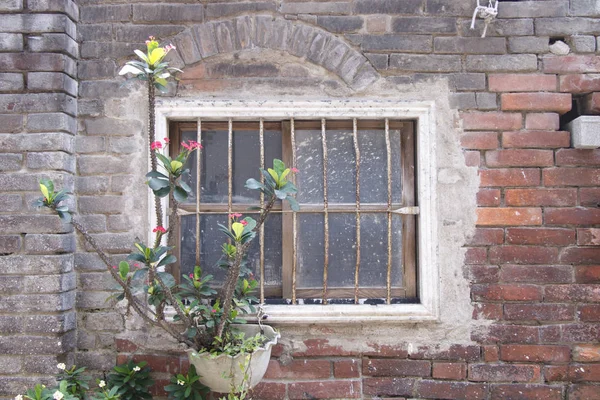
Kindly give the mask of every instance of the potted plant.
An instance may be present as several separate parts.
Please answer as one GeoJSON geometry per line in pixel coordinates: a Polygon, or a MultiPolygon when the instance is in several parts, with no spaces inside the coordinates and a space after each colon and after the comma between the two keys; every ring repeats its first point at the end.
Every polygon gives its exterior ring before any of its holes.
{"type": "Polygon", "coordinates": [[[221,247],[222,256],[219,265],[226,269],[226,277],[219,290],[211,286],[212,276],[204,276],[200,266],[195,266],[192,274],[183,277],[180,283],[165,268],[176,261],[173,251],[173,232],[179,203],[185,200],[191,190],[182,178],[190,172],[184,166],[192,153],[201,149],[201,144],[191,141],[182,144],[183,150],[172,159],[165,150],[168,146],[168,139],[163,143],[155,140],[154,121],[155,89],[165,90],[168,80],[177,69],[169,67],[164,57],[175,47],[169,45],[161,47],[154,38],[149,37],[146,54],[136,49],[138,60],[128,62],[119,73],[147,82],[149,115],[148,128],[151,170],[146,174],[148,187],[154,192],[157,226],[153,229],[154,237],[150,244],[137,242],[127,260],[113,266],[108,257],[78,220],[62,202],[67,198],[64,192],[55,193],[54,184],[48,180],[41,180],[40,187],[43,195],[37,205],[53,209],[64,222],[70,222],[98,254],[122,290],[116,297],[124,301],[151,326],[160,327],[179,342],[188,345],[190,361],[195,366],[201,382],[218,392],[230,392],[230,398],[244,398],[246,392],[262,378],[267,367],[272,347],[280,336],[271,327],[260,325],[261,313],[256,306],[258,301],[253,294],[257,284],[246,264],[249,245],[263,225],[277,200],[288,201],[292,210],[298,210],[298,205],[294,198],[297,189],[289,180],[290,173],[296,173],[295,169],[286,167],[282,161],[274,159],[273,168],[261,171],[261,180],[249,179],[245,186],[250,190],[259,190],[264,194],[265,202],[256,219],[238,214],[231,214],[226,224],[220,226],[228,241],[221,247]],[[160,199],[168,196],[170,205],[169,227],[165,228],[160,199]],[[248,314],[258,314],[258,325],[245,325],[248,314]],[[171,321],[165,312],[166,307],[171,307],[176,314],[171,321]],[[218,373],[216,365],[225,365],[218,373]]]}

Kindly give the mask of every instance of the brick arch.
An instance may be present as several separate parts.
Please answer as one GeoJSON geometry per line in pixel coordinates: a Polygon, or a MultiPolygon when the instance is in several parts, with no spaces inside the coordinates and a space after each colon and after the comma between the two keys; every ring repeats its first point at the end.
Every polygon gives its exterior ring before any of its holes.
{"type": "Polygon", "coordinates": [[[336,75],[353,90],[361,90],[378,79],[379,75],[365,56],[336,35],[298,20],[294,21],[271,15],[247,15],[234,18],[197,24],[176,35],[173,39],[177,47],[177,53],[183,66],[190,66],[215,55],[259,48],[283,51],[322,67],[336,75]]]}

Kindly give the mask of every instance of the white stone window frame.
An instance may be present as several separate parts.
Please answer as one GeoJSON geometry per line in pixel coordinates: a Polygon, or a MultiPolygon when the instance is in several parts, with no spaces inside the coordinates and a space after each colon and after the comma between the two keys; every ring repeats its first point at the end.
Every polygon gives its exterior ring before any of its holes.
{"type": "MultiPolygon", "coordinates": [[[[417,217],[417,244],[418,248],[417,271],[418,304],[362,305],[263,305],[269,324],[280,325],[392,323],[409,323],[439,320],[440,297],[438,251],[438,217],[436,184],[437,180],[435,103],[431,101],[352,100],[286,101],[267,100],[263,101],[172,99],[163,98],[156,101],[156,140],[163,140],[168,137],[169,121],[212,120],[249,120],[262,118],[266,120],[301,119],[382,119],[413,120],[416,126],[416,143],[417,177],[416,194],[420,212],[417,217]]],[[[149,236],[156,223],[153,207],[148,207],[150,226],[148,230],[149,236]]],[[[148,198],[150,205],[154,200],[151,191],[148,198]]],[[[167,204],[165,199],[162,205],[166,211],[167,204]]]]}

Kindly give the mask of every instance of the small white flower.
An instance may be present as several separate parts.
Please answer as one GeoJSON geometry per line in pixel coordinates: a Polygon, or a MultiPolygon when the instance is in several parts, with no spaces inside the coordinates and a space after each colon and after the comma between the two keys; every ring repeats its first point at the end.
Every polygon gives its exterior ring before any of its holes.
{"type": "Polygon", "coordinates": [[[185,382],[182,380],[177,380],[177,384],[183,386],[185,385],[185,382]]]}
{"type": "Polygon", "coordinates": [[[19,394],[20,395],[18,395],[13,399],[16,400],[23,400],[23,396],[19,394]]]}
{"type": "Polygon", "coordinates": [[[101,388],[105,387],[106,385],[105,381],[104,380],[100,380],[99,384],[97,385],[101,388]]]}
{"type": "Polygon", "coordinates": [[[62,400],[64,396],[61,392],[57,390],[53,395],[53,399],[58,400],[62,400]]]}
{"type": "Polygon", "coordinates": [[[65,370],[66,369],[66,365],[63,363],[58,363],[56,367],[61,370],[65,370]]]}
{"type": "Polygon", "coordinates": [[[137,372],[141,370],[142,369],[138,366],[135,366],[133,369],[133,371],[137,372]]]}

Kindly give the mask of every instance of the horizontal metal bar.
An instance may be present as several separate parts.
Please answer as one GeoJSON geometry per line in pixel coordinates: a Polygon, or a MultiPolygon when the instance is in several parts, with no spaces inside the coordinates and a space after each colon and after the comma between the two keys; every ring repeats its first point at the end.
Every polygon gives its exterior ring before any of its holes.
{"type": "Polygon", "coordinates": [[[418,206],[412,206],[408,207],[403,207],[391,211],[392,213],[404,215],[418,215],[420,211],[418,206]]]}

